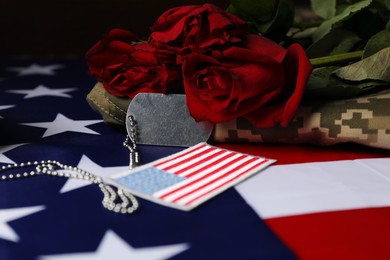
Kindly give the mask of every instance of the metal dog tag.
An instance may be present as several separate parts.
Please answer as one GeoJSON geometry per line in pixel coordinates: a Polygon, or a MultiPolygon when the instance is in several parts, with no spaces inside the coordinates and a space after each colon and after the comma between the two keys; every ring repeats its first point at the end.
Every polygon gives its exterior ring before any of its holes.
{"type": "MultiPolygon", "coordinates": [[[[134,117],[137,134],[137,143],[140,144],[169,146],[177,146],[188,147],[208,140],[213,130],[213,124],[209,122],[196,122],[189,113],[186,103],[185,95],[177,94],[170,94],[170,95],[150,93],[138,93],[131,102],[127,111],[127,118],[131,115],[134,117]]],[[[126,124],[128,134],[132,130],[128,120],[127,119],[126,124]]]]}

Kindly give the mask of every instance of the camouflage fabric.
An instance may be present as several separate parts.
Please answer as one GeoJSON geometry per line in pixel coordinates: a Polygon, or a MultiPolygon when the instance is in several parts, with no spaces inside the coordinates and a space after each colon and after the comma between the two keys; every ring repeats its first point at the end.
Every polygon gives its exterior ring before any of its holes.
{"type": "MultiPolygon", "coordinates": [[[[329,145],[346,142],[353,142],[369,146],[390,149],[390,89],[370,95],[350,99],[336,100],[319,103],[303,103],[297,112],[296,116],[288,127],[256,128],[243,118],[239,118],[230,122],[222,123],[215,126],[212,138],[214,142],[224,142],[243,143],[247,142],[288,143],[309,143],[319,145],[329,145]]],[[[106,92],[101,84],[98,82],[88,95],[87,100],[91,107],[102,115],[105,122],[114,124],[125,125],[127,108],[131,99],[116,97],[106,92]]]]}
{"type": "Polygon", "coordinates": [[[87,96],[86,100],[93,109],[102,115],[104,122],[112,124],[125,125],[127,109],[129,105],[131,100],[129,98],[117,97],[111,94],[106,91],[101,83],[97,83],[90,92],[87,96]]]}
{"type": "Polygon", "coordinates": [[[258,142],[281,143],[308,143],[320,145],[329,145],[346,142],[352,142],[362,144],[368,146],[390,149],[390,89],[377,93],[352,99],[336,100],[320,103],[305,103],[301,105],[294,119],[288,127],[274,127],[265,129],[255,128],[246,120],[242,118],[229,122],[216,125],[213,134],[214,141],[221,142],[258,142]]]}

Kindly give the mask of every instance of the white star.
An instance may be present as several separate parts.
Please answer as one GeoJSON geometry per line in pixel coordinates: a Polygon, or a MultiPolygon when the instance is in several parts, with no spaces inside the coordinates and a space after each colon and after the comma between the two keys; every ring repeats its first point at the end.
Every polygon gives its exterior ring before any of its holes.
{"type": "Polygon", "coordinates": [[[158,260],[167,259],[176,255],[188,249],[189,247],[187,243],[163,246],[139,248],[134,248],[129,245],[112,231],[108,230],[99,245],[96,252],[75,253],[56,255],[41,256],[39,259],[44,260],[108,260],[107,259],[124,260],[132,259],[137,260],[158,260]]]}
{"type": "Polygon", "coordinates": [[[19,237],[15,231],[7,224],[7,222],[15,220],[37,212],[42,210],[46,208],[43,206],[33,206],[31,207],[14,208],[8,209],[0,209],[0,239],[2,239],[9,240],[14,242],[18,242],[20,238],[19,237]]]}
{"type": "Polygon", "coordinates": [[[25,144],[26,143],[21,143],[23,144],[17,144],[4,146],[0,146],[0,163],[4,163],[11,164],[16,163],[10,159],[3,154],[18,147],[25,144]]]}
{"type": "Polygon", "coordinates": [[[35,64],[32,64],[26,67],[11,67],[7,68],[8,70],[17,72],[18,76],[37,75],[53,75],[57,74],[53,70],[61,69],[65,66],[60,64],[46,65],[47,66],[35,64]]]}
{"type": "MultiPolygon", "coordinates": [[[[129,167],[129,166],[107,167],[102,167],[91,160],[87,157],[88,156],[83,155],[77,167],[87,171],[95,175],[100,177],[105,178],[109,177],[111,175],[126,171],[129,167]]],[[[77,189],[92,184],[89,182],[84,180],[76,179],[68,179],[60,191],[60,193],[63,193],[77,189]]]]}
{"type": "MultiPolygon", "coordinates": [[[[13,105],[2,105],[4,106],[0,106],[0,110],[4,110],[15,106],[13,105]]],[[[3,118],[1,115],[0,118],[3,118]]]]}
{"type": "Polygon", "coordinates": [[[70,119],[59,113],[58,113],[54,121],[52,122],[27,123],[22,124],[35,127],[45,128],[47,129],[42,137],[45,137],[65,132],[69,131],[72,132],[77,132],[89,134],[93,134],[100,135],[98,133],[86,127],[86,126],[102,122],[104,120],[74,120],[70,119]]]}
{"type": "Polygon", "coordinates": [[[71,98],[72,96],[68,94],[65,93],[67,92],[74,91],[77,89],[75,88],[70,88],[52,89],[42,85],[40,85],[33,89],[8,90],[7,92],[11,93],[22,94],[26,94],[24,98],[25,99],[37,97],[46,96],[53,96],[71,98]]]}

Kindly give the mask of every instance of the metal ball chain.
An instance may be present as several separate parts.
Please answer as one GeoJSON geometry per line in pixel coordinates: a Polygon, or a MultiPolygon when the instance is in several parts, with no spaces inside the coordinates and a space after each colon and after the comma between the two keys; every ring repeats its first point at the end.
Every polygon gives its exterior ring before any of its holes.
{"type": "Polygon", "coordinates": [[[123,146],[129,149],[130,158],[129,161],[129,165],[130,169],[132,169],[140,165],[140,161],[138,149],[136,141],[137,136],[136,123],[134,118],[131,114],[128,117],[130,127],[128,130],[128,134],[126,137],[125,141],[123,142],[123,146]]]}
{"type": "Polygon", "coordinates": [[[27,168],[35,167],[35,170],[27,171],[23,173],[1,175],[0,181],[3,181],[19,179],[41,175],[47,175],[67,178],[71,178],[85,180],[98,185],[104,195],[102,203],[105,208],[111,211],[124,214],[130,214],[137,210],[139,206],[138,202],[132,194],[121,189],[116,189],[104,182],[101,178],[90,173],[80,168],[63,164],[57,161],[48,160],[37,162],[39,161],[16,164],[11,164],[0,167],[0,173],[14,169],[27,168]]]}

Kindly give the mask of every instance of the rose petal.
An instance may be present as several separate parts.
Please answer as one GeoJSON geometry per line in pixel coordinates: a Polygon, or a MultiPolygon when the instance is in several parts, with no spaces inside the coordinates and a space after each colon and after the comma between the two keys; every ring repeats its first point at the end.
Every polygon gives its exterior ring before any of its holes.
{"type": "Polygon", "coordinates": [[[292,44],[287,50],[287,54],[283,63],[286,73],[286,85],[284,90],[284,95],[288,95],[279,101],[279,103],[273,104],[260,108],[254,112],[248,114],[245,117],[257,127],[271,127],[277,124],[283,126],[287,126],[294,116],[298,108],[309,76],[311,72],[312,67],[302,47],[298,44],[292,44]]]}
{"type": "Polygon", "coordinates": [[[306,54],[302,47],[298,44],[294,44],[289,47],[285,60],[285,66],[290,72],[286,74],[289,76],[288,80],[292,80],[296,76],[294,92],[287,101],[283,112],[281,124],[283,126],[287,126],[289,122],[293,117],[299,105],[306,86],[307,81],[310,75],[312,70],[312,66],[306,55],[306,54]]]}
{"type": "Polygon", "coordinates": [[[260,62],[270,62],[270,60],[276,61],[276,62],[281,64],[287,52],[285,49],[274,42],[262,36],[256,35],[247,35],[246,40],[247,38],[247,43],[245,47],[232,47],[224,51],[223,52],[224,57],[231,59],[243,60],[247,61],[260,62]]]}

